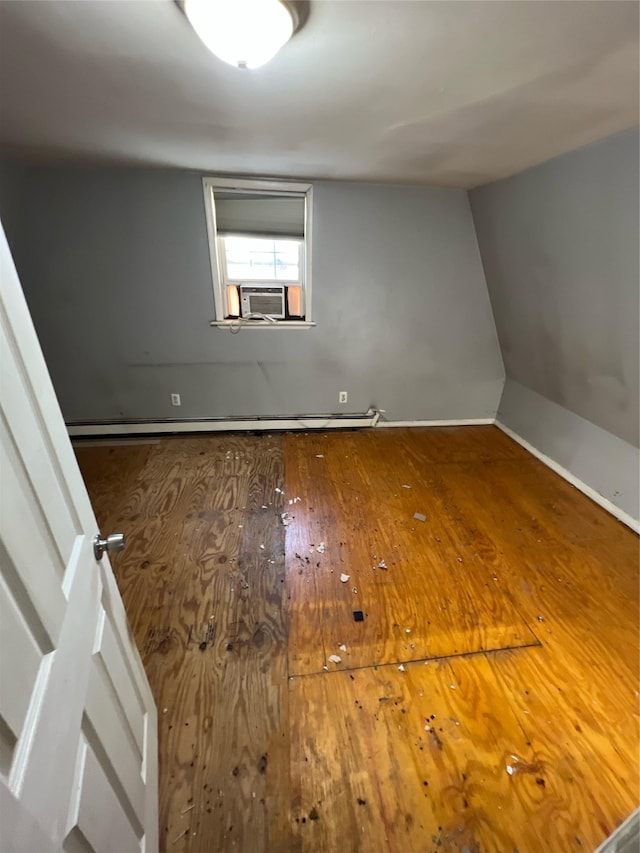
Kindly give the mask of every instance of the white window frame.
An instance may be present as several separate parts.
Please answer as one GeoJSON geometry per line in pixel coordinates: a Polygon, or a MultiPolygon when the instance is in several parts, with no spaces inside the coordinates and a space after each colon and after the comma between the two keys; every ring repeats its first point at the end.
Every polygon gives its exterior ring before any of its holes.
{"type": "MultiPolygon", "coordinates": [[[[216,320],[211,322],[211,326],[220,327],[249,329],[258,328],[300,329],[316,326],[312,319],[312,233],[313,189],[311,184],[285,181],[233,178],[203,177],[203,188],[216,320]],[[225,318],[225,278],[221,261],[220,240],[217,233],[215,213],[214,195],[216,190],[236,190],[240,192],[262,192],[266,194],[291,195],[305,195],[305,210],[304,237],[300,250],[303,255],[301,266],[303,272],[302,293],[305,316],[305,320],[278,320],[274,322],[225,318]]],[[[287,284],[283,280],[275,284],[287,284]]]]}

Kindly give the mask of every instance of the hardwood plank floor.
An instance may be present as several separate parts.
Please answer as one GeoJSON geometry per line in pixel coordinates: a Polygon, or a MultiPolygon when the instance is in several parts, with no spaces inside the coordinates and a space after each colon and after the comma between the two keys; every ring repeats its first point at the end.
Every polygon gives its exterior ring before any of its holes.
{"type": "Polygon", "coordinates": [[[130,543],[112,562],[159,710],[161,839],[163,851],[277,851],[394,851],[398,853],[538,853],[594,849],[638,803],[638,538],[492,426],[162,439],[158,444],[76,448],[102,532],[125,531],[130,543]]]}

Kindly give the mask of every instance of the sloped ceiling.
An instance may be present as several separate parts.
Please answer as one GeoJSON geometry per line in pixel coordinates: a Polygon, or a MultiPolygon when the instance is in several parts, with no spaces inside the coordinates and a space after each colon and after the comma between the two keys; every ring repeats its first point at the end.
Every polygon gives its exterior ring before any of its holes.
{"type": "Polygon", "coordinates": [[[308,23],[269,65],[252,72],[227,67],[206,50],[173,0],[34,0],[0,1],[0,141],[6,150],[34,157],[147,164],[234,173],[472,187],[515,172],[638,123],[638,3],[613,0],[549,0],[445,2],[390,0],[311,0],[308,23]]]}

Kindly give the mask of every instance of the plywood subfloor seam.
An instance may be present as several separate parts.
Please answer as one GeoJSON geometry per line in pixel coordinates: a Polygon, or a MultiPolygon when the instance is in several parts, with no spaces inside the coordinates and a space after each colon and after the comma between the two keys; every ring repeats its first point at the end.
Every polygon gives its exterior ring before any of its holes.
{"type": "Polygon", "coordinates": [[[290,680],[327,675],[338,672],[349,673],[366,670],[383,670],[387,668],[396,668],[401,665],[406,666],[422,665],[441,662],[458,658],[470,658],[480,655],[488,655],[510,651],[518,651],[535,648],[542,648],[543,644],[536,638],[536,642],[514,646],[507,646],[490,649],[480,649],[476,651],[430,657],[392,661],[378,664],[374,663],[360,666],[344,667],[337,669],[323,670],[298,674],[290,673],[288,677],[290,680]]]}

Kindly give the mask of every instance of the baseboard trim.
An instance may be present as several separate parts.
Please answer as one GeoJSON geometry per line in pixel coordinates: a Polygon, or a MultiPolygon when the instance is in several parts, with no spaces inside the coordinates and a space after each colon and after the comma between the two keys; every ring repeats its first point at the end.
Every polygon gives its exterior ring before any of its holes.
{"type": "Polygon", "coordinates": [[[211,432],[245,431],[315,430],[346,428],[367,428],[375,426],[379,417],[378,413],[361,415],[345,416],[315,416],[296,418],[209,420],[153,421],[118,422],[114,423],[77,423],[67,424],[67,432],[72,438],[122,436],[211,432]]]}
{"type": "Polygon", "coordinates": [[[66,425],[70,437],[104,437],[120,435],[143,435],[198,432],[311,429],[359,428],[434,427],[450,427],[494,424],[494,418],[476,418],[435,420],[381,421],[379,411],[373,409],[363,415],[324,416],[242,419],[209,419],[174,421],[136,421],[108,423],[71,423],[66,425]]]}
{"type": "Polygon", "coordinates": [[[438,420],[391,421],[384,421],[380,420],[377,424],[377,428],[416,427],[445,427],[458,426],[481,425],[491,425],[495,422],[494,418],[480,418],[478,419],[460,419],[438,420]]]}
{"type": "Polygon", "coordinates": [[[633,853],[638,850],[638,843],[640,839],[640,808],[638,808],[598,847],[595,853],[633,853]]]}
{"type": "Polygon", "coordinates": [[[640,522],[624,511],[581,480],[557,462],[539,450],[525,439],[496,418],[494,425],[498,428],[556,473],[604,509],[635,532],[640,534],[640,522]]]}

